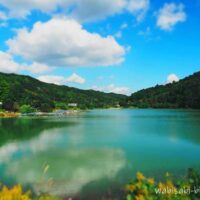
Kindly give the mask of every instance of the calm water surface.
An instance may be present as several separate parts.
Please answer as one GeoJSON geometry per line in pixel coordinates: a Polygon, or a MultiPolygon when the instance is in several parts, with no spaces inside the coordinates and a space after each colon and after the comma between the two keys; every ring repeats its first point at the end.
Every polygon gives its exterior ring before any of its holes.
{"type": "Polygon", "coordinates": [[[174,173],[177,176],[182,176],[187,168],[192,167],[200,169],[200,111],[186,110],[155,110],[151,109],[145,110],[132,110],[95,110],[82,113],[77,116],[71,116],[63,118],[31,118],[9,119],[0,119],[0,180],[5,183],[11,185],[16,183],[20,183],[25,186],[31,186],[35,192],[50,192],[54,194],[74,194],[96,188],[99,190],[107,188],[115,183],[120,184],[125,183],[134,177],[135,172],[141,171],[148,175],[160,177],[159,176],[167,171],[174,173]]]}

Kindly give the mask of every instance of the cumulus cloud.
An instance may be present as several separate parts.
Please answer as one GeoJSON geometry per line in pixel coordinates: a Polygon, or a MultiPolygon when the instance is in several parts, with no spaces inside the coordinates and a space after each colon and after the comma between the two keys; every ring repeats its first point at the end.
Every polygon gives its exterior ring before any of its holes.
{"type": "Polygon", "coordinates": [[[44,1],[38,0],[27,0],[29,1],[23,0],[0,0],[0,5],[2,5],[9,10],[8,14],[10,18],[23,18],[31,14],[32,10],[38,10],[45,13],[51,14],[55,14],[58,9],[60,10],[62,14],[71,16],[82,22],[94,21],[103,19],[109,16],[116,15],[114,14],[122,13],[127,11],[133,13],[138,19],[142,17],[147,10],[149,6],[149,0],[91,0],[42,0],[44,1]]]}
{"type": "Polygon", "coordinates": [[[35,74],[38,74],[46,72],[53,70],[53,68],[51,68],[47,65],[35,62],[34,62],[31,64],[26,66],[24,69],[29,71],[35,74]]]}
{"type": "Polygon", "coordinates": [[[37,79],[43,82],[48,83],[52,83],[57,85],[61,85],[65,83],[65,78],[62,76],[47,75],[43,75],[45,76],[39,76],[37,79]]]}
{"type": "Polygon", "coordinates": [[[182,3],[178,4],[172,3],[166,3],[163,8],[160,9],[157,16],[157,26],[163,30],[168,31],[172,30],[177,23],[183,22],[185,21],[187,17],[185,12],[184,11],[184,5],[182,3]]]}
{"type": "Polygon", "coordinates": [[[7,45],[9,46],[9,52],[21,56],[26,59],[36,62],[41,63],[52,66],[74,67],[79,66],[79,67],[92,66],[107,66],[119,64],[124,61],[125,49],[116,42],[112,36],[103,37],[95,33],[91,33],[87,31],[77,22],[75,20],[63,18],[54,18],[47,22],[38,22],[34,25],[32,30],[30,32],[26,29],[18,29],[16,37],[7,41],[7,45]]]}
{"type": "Polygon", "coordinates": [[[8,14],[10,18],[23,18],[31,14],[31,11],[35,10],[39,10],[46,13],[51,13],[57,9],[59,7],[66,7],[70,5],[74,1],[70,0],[30,0],[8,0],[0,0],[0,5],[2,5],[8,9],[8,14]]]}
{"type": "Polygon", "coordinates": [[[72,83],[83,84],[87,81],[84,78],[75,73],[72,74],[72,75],[66,78],[62,76],[47,75],[39,76],[37,79],[43,82],[56,84],[57,85],[63,85],[68,83],[72,83]]]}
{"type": "Polygon", "coordinates": [[[168,75],[167,79],[167,83],[169,83],[178,82],[179,80],[179,79],[176,74],[171,74],[169,75],[168,75]]]}
{"type": "Polygon", "coordinates": [[[23,68],[25,67],[15,62],[10,54],[6,53],[7,52],[0,51],[0,72],[11,73],[15,73],[17,72],[23,68]]]}
{"type": "Polygon", "coordinates": [[[50,68],[46,65],[35,62],[31,64],[27,64],[23,63],[21,64],[16,62],[10,54],[6,52],[0,51],[0,72],[9,73],[17,73],[23,70],[28,71],[32,73],[36,73],[37,74],[49,71],[52,68],[50,68]]]}
{"type": "Polygon", "coordinates": [[[77,9],[74,10],[72,14],[74,17],[81,21],[95,21],[100,19],[104,19],[105,17],[119,13],[123,11],[127,4],[127,0],[85,0],[80,0],[82,1],[77,1],[77,9]]]}
{"type": "Polygon", "coordinates": [[[137,21],[141,21],[144,17],[146,13],[149,8],[150,3],[149,0],[129,0],[127,7],[128,11],[134,14],[135,16],[136,14],[137,20],[137,21]]]}
{"type": "Polygon", "coordinates": [[[106,92],[109,93],[113,93],[126,95],[129,94],[129,88],[127,87],[122,86],[122,87],[115,86],[114,84],[110,84],[110,85],[102,87],[97,86],[93,86],[92,89],[98,91],[106,92]]]}
{"type": "Polygon", "coordinates": [[[71,76],[66,79],[67,82],[74,83],[82,84],[85,83],[86,80],[82,77],[75,73],[74,72],[71,76]]]}

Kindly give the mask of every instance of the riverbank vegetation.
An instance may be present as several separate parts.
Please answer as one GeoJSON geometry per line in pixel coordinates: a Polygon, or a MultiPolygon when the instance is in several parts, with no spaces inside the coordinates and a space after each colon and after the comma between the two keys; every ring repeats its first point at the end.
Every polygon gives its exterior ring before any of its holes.
{"type": "Polygon", "coordinates": [[[19,113],[14,112],[10,112],[0,111],[0,118],[14,118],[19,116],[19,113]]]}
{"type": "Polygon", "coordinates": [[[126,186],[126,200],[181,200],[195,200],[200,199],[200,176],[199,172],[192,169],[189,169],[186,176],[181,179],[177,180],[174,180],[172,175],[168,173],[165,174],[165,180],[161,182],[162,181],[156,181],[154,178],[150,177],[145,177],[142,173],[138,172],[135,179],[128,184],[126,186]]]}
{"type": "MultiPolygon", "coordinates": [[[[113,199],[123,200],[181,200],[195,200],[200,199],[200,173],[192,169],[189,169],[186,176],[178,180],[174,180],[172,174],[166,173],[164,181],[157,181],[151,177],[146,177],[140,172],[137,173],[135,179],[123,187],[124,188],[118,197],[115,193],[113,191],[113,199]]],[[[36,195],[30,191],[24,191],[20,185],[16,185],[16,186],[9,188],[5,186],[0,186],[0,197],[4,200],[59,200],[72,199],[67,197],[58,197],[52,196],[48,194],[40,195],[36,195]]],[[[112,199],[105,196],[103,199],[108,200],[112,199]]],[[[81,199],[75,197],[73,199],[81,199]]],[[[102,199],[97,199],[100,200],[102,199]]]]}

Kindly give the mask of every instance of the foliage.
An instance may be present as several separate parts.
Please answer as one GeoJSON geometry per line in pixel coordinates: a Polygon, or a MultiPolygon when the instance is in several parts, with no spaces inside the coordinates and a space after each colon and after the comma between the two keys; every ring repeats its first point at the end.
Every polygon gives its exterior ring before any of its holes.
{"type": "Polygon", "coordinates": [[[0,196],[2,200],[30,200],[30,197],[31,193],[29,192],[23,193],[22,188],[20,185],[17,185],[13,187],[14,188],[9,189],[5,186],[2,187],[0,191],[0,196]]]}
{"type": "Polygon", "coordinates": [[[132,94],[128,99],[128,105],[131,106],[143,108],[149,108],[147,107],[158,108],[192,108],[199,109],[200,107],[200,72],[198,72],[177,82],[172,83],[170,84],[162,85],[158,85],[154,87],[142,90],[132,94]]]}
{"type": "Polygon", "coordinates": [[[149,178],[145,177],[142,173],[138,172],[135,180],[126,185],[125,189],[126,193],[126,200],[181,200],[191,200],[200,199],[200,191],[196,193],[194,191],[196,187],[196,191],[200,190],[199,189],[200,183],[200,175],[197,171],[190,169],[188,171],[188,175],[184,179],[180,180],[173,181],[172,176],[168,173],[166,173],[166,177],[164,182],[156,182],[153,178],[149,178]]]}
{"type": "Polygon", "coordinates": [[[55,102],[55,107],[56,109],[67,110],[68,109],[68,105],[66,103],[62,102],[55,102]]]}
{"type": "Polygon", "coordinates": [[[21,185],[17,185],[9,189],[8,187],[4,186],[0,188],[0,199],[3,200],[59,200],[59,198],[55,197],[52,196],[47,194],[43,195],[36,196],[32,195],[31,197],[31,192],[29,191],[24,193],[22,189],[21,185]]]}
{"type": "Polygon", "coordinates": [[[36,109],[35,109],[29,105],[22,105],[20,108],[20,112],[24,114],[25,113],[32,113],[36,111],[36,109]]]}
{"type": "Polygon", "coordinates": [[[13,118],[18,117],[18,114],[13,112],[0,112],[0,119],[1,117],[8,118],[13,118]]]}
{"type": "Polygon", "coordinates": [[[3,109],[10,111],[15,111],[23,105],[29,105],[34,108],[41,111],[50,111],[56,108],[62,109],[66,107],[70,103],[77,103],[80,108],[97,108],[114,107],[120,103],[126,102],[126,95],[120,95],[112,93],[106,93],[90,90],[82,90],[66,86],[57,86],[59,85],[45,83],[31,77],[21,75],[0,73],[0,101],[3,102],[3,109]]]}

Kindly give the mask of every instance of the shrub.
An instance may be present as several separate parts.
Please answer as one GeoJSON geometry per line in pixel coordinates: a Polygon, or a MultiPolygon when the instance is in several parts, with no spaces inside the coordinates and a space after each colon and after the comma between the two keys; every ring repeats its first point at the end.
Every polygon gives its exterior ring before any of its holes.
{"type": "Polygon", "coordinates": [[[135,180],[126,185],[125,189],[126,193],[126,200],[181,200],[187,200],[200,199],[200,188],[198,188],[200,185],[200,174],[196,171],[192,169],[189,169],[187,175],[184,179],[173,181],[172,176],[168,173],[166,173],[166,177],[164,182],[156,182],[153,178],[149,178],[145,177],[142,173],[138,172],[135,180]],[[195,192],[195,187],[198,192],[195,192]]]}
{"type": "Polygon", "coordinates": [[[24,114],[25,113],[32,113],[36,111],[34,108],[29,105],[22,105],[20,108],[20,112],[24,114]]]}

